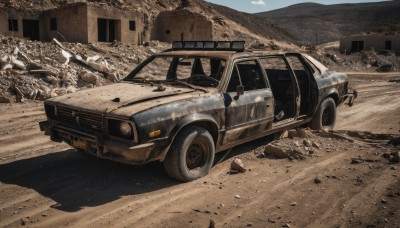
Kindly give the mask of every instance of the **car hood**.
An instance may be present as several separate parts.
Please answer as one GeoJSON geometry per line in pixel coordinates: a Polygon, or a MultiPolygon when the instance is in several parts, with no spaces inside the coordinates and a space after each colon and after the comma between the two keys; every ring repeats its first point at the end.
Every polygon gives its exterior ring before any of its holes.
{"type": "Polygon", "coordinates": [[[164,90],[154,86],[143,84],[136,84],[129,82],[123,82],[105,86],[79,91],[72,94],[68,94],[60,97],[49,99],[48,102],[94,111],[109,113],[121,108],[141,103],[142,102],[165,98],[173,96],[180,96],[178,95],[193,93],[195,89],[166,86],[163,86],[164,90]]]}

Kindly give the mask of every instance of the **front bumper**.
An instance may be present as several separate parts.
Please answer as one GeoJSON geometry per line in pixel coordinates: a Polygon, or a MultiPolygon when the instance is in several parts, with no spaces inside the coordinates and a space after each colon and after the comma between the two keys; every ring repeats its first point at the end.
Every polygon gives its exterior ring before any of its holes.
{"type": "Polygon", "coordinates": [[[58,126],[53,125],[48,121],[39,122],[40,130],[45,132],[46,135],[50,135],[51,141],[60,142],[64,141],[73,147],[84,151],[97,157],[111,160],[123,163],[132,164],[141,164],[149,162],[150,155],[154,148],[154,143],[149,143],[137,145],[133,145],[108,138],[100,134],[90,134],[74,129],[62,126],[58,126]]]}

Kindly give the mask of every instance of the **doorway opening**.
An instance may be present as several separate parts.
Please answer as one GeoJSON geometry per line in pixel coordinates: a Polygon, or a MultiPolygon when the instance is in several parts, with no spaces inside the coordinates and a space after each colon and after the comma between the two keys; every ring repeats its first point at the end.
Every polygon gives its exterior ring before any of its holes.
{"type": "Polygon", "coordinates": [[[98,18],[98,41],[101,42],[112,42],[115,40],[120,40],[119,34],[120,30],[120,22],[119,20],[105,19],[98,18]]]}
{"type": "Polygon", "coordinates": [[[385,50],[392,50],[392,42],[390,41],[385,41],[385,50]]]}
{"type": "Polygon", "coordinates": [[[23,36],[24,38],[28,38],[32,40],[38,40],[40,39],[39,20],[32,20],[24,19],[22,20],[23,26],[23,36]]]}

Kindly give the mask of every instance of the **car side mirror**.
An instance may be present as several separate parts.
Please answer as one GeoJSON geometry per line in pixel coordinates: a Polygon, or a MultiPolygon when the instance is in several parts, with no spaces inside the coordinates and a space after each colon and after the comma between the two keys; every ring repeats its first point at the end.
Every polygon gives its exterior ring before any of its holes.
{"type": "Polygon", "coordinates": [[[237,97],[242,96],[240,95],[244,95],[244,86],[242,85],[238,85],[237,88],[237,97]]]}

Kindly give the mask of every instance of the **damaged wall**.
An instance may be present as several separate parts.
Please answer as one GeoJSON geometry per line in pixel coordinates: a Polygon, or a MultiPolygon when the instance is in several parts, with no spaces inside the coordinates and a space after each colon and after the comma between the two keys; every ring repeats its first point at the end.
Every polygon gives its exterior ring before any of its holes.
{"type": "Polygon", "coordinates": [[[59,8],[42,11],[31,11],[27,12],[6,8],[0,10],[0,34],[17,37],[26,37],[35,40],[42,40],[49,41],[55,38],[62,41],[87,43],[94,42],[112,42],[115,40],[126,43],[142,44],[143,40],[144,16],[134,11],[129,11],[100,7],[93,4],[81,3],[73,3],[59,8]],[[9,20],[17,20],[18,28],[15,32],[9,29],[9,20]]]}
{"type": "Polygon", "coordinates": [[[341,38],[340,43],[340,51],[344,53],[345,52],[349,53],[354,52],[361,51],[356,49],[368,50],[375,49],[376,51],[389,50],[396,51],[400,51],[400,34],[393,35],[381,34],[371,34],[367,35],[354,35],[341,38]],[[360,47],[358,48],[354,46],[360,47]]]}
{"type": "Polygon", "coordinates": [[[43,29],[43,40],[50,41],[55,38],[61,41],[74,42],[88,43],[88,37],[87,4],[76,4],[71,4],[64,7],[50,10],[44,12],[41,17],[41,22],[43,29]]]}
{"type": "Polygon", "coordinates": [[[180,9],[182,10],[178,10],[161,12],[155,21],[152,31],[151,40],[158,40],[164,42],[170,42],[178,40],[212,40],[213,36],[212,34],[213,28],[212,22],[202,15],[185,9],[180,9]]]}
{"type": "Polygon", "coordinates": [[[103,31],[103,37],[105,34],[105,42],[113,42],[112,38],[115,38],[115,40],[126,43],[132,43],[139,44],[143,42],[143,15],[133,11],[124,11],[115,9],[111,10],[105,8],[97,7],[93,5],[88,5],[88,18],[87,16],[88,23],[88,42],[99,42],[99,31],[103,31]]]}
{"type": "Polygon", "coordinates": [[[40,40],[41,38],[42,29],[40,25],[39,19],[41,12],[39,11],[28,11],[16,10],[8,8],[0,8],[0,34],[3,34],[9,36],[30,38],[34,40],[40,40]],[[10,26],[10,21],[11,23],[11,29],[10,26]]]}

